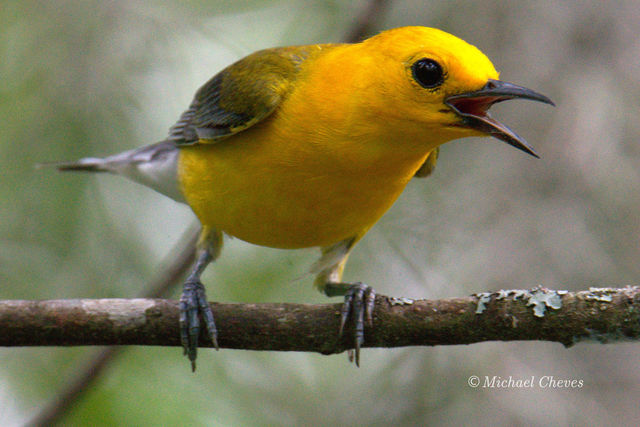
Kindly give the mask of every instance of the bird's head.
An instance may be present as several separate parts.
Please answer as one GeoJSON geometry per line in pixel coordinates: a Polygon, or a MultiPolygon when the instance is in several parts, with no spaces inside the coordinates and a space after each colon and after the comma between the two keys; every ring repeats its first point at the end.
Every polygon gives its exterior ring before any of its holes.
{"type": "Polygon", "coordinates": [[[479,49],[452,35],[436,29],[423,27],[405,27],[383,32],[362,43],[379,54],[378,60],[391,72],[390,78],[380,82],[385,93],[385,115],[401,118],[413,129],[422,129],[432,137],[437,134],[440,143],[461,137],[485,135],[497,138],[536,157],[537,155],[527,142],[506,126],[491,117],[488,111],[493,104],[512,99],[527,99],[554,105],[550,99],[529,89],[499,80],[499,74],[489,59],[479,49]]]}

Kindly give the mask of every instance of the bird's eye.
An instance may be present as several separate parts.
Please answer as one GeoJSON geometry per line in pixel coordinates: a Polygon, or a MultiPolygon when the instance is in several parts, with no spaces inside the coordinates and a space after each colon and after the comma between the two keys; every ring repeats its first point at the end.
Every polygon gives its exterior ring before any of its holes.
{"type": "Polygon", "coordinates": [[[442,84],[444,80],[444,73],[442,68],[434,59],[422,58],[415,62],[412,66],[412,71],[414,79],[422,86],[426,88],[432,89],[442,84]]]}

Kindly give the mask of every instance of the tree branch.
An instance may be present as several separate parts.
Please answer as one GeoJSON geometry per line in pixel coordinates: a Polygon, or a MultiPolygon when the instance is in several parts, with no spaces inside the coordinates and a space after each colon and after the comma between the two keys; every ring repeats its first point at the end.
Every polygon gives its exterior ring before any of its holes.
{"type": "MultiPolygon", "coordinates": [[[[377,296],[372,326],[365,329],[365,347],[390,347],[465,344],[488,341],[539,340],[560,342],[566,346],[588,339],[606,342],[640,338],[640,287],[619,289],[595,289],[574,293],[542,289],[505,291],[435,301],[399,299],[377,296]]],[[[143,345],[179,346],[178,315],[178,302],[159,299],[81,299],[76,300],[22,301],[0,301],[0,346],[143,345]]],[[[219,330],[219,345],[224,348],[256,350],[304,351],[332,354],[351,348],[350,329],[339,341],[337,335],[341,304],[237,304],[211,303],[219,330]]],[[[211,346],[203,333],[201,340],[204,346],[211,346]]]]}

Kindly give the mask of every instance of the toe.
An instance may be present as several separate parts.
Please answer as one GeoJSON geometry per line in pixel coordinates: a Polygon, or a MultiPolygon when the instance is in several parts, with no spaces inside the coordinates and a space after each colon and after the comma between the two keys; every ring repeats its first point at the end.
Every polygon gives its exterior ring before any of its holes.
{"type": "Polygon", "coordinates": [[[219,347],[217,340],[217,329],[215,325],[214,317],[210,306],[207,300],[204,288],[202,285],[198,290],[198,302],[199,310],[202,315],[205,325],[207,333],[217,351],[219,347]]]}

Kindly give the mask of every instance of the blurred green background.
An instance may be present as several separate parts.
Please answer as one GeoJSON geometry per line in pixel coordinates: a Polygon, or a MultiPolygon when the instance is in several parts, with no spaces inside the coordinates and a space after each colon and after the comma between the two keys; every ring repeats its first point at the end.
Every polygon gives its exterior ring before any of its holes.
{"type": "MultiPolygon", "coordinates": [[[[471,139],[445,144],[434,177],[412,182],[398,202],[354,250],[344,279],[368,282],[381,293],[395,296],[444,298],[503,288],[528,288],[538,285],[559,289],[636,285],[640,276],[640,122],[638,118],[640,93],[640,10],[637,1],[406,1],[393,1],[387,13],[375,21],[375,31],[405,25],[437,26],[476,45],[492,59],[504,79],[542,92],[558,103],[556,108],[516,101],[495,106],[494,114],[528,140],[543,158],[538,161],[493,139],[471,139]]],[[[34,168],[35,163],[105,155],[161,140],[203,82],[229,63],[257,49],[279,45],[341,41],[365,6],[365,1],[4,1],[0,12],[0,299],[37,299],[127,297],[139,295],[194,218],[188,208],[118,177],[69,174],[34,168]]],[[[547,342],[487,343],[464,346],[364,351],[359,370],[340,355],[201,350],[195,376],[178,348],[127,348],[63,421],[68,425],[455,425],[473,423],[500,425],[636,424],[639,416],[640,358],[637,344],[579,344],[570,349],[547,342]],[[580,389],[472,389],[466,383],[469,375],[584,380],[580,389]]],[[[210,299],[231,302],[327,302],[304,274],[317,255],[316,250],[288,251],[260,248],[232,239],[217,264],[204,275],[210,299]]],[[[0,426],[22,424],[35,415],[97,350],[93,348],[0,348],[0,426]]]]}

